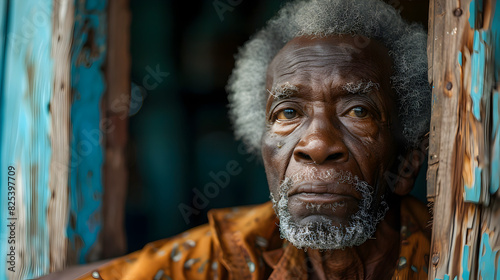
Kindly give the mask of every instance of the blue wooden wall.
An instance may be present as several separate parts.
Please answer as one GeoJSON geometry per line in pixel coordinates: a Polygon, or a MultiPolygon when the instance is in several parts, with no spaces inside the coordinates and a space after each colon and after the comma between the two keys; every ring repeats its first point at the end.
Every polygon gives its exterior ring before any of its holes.
{"type": "Polygon", "coordinates": [[[22,279],[35,278],[53,271],[61,270],[68,265],[99,260],[102,255],[102,245],[100,238],[102,231],[103,164],[104,140],[102,132],[102,97],[106,90],[105,69],[107,50],[107,2],[102,0],[0,0],[0,7],[0,176],[0,275],[0,279],[22,279]]]}
{"type": "Polygon", "coordinates": [[[1,91],[1,124],[0,203],[0,237],[0,254],[2,258],[0,265],[0,278],[25,279],[48,273],[49,268],[49,229],[46,222],[50,196],[49,187],[49,167],[52,151],[50,140],[51,133],[50,123],[51,119],[49,106],[52,94],[53,70],[53,62],[51,57],[52,27],[52,0],[24,0],[22,1],[1,1],[3,13],[0,13],[2,25],[7,25],[6,33],[2,34],[4,51],[1,91]],[[8,181],[15,182],[14,189],[8,190],[8,181]],[[16,243],[6,244],[10,235],[16,243]],[[7,212],[8,206],[15,206],[15,210],[7,212]],[[15,225],[10,228],[6,227],[11,222],[15,225]],[[5,261],[7,255],[13,253],[13,259],[9,255],[5,261]],[[8,205],[7,201],[16,203],[8,205]],[[9,166],[12,172],[8,174],[9,166]]]}
{"type": "Polygon", "coordinates": [[[71,82],[72,94],[71,117],[72,131],[71,135],[70,184],[70,207],[68,233],[70,248],[77,256],[78,263],[84,263],[98,260],[102,249],[99,238],[102,227],[102,215],[103,183],[102,175],[103,157],[103,142],[101,104],[101,100],[106,88],[106,84],[103,69],[106,59],[106,49],[107,19],[106,15],[107,1],[89,0],[75,0],[75,16],[73,42],[71,53],[71,82]]]}

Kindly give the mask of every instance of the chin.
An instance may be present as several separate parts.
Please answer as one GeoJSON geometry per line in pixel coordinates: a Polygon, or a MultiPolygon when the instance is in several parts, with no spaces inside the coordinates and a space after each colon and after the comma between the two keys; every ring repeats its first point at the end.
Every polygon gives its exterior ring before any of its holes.
{"type": "Polygon", "coordinates": [[[293,196],[288,198],[288,210],[294,222],[299,225],[305,225],[309,223],[320,222],[324,222],[325,220],[329,220],[333,226],[340,227],[344,225],[348,225],[352,220],[352,218],[360,209],[359,201],[355,199],[349,198],[333,202],[316,201],[312,200],[304,201],[299,198],[301,197],[293,196]]]}
{"type": "MultiPolygon", "coordinates": [[[[372,197],[369,191],[361,190],[363,196],[359,203],[353,203],[346,208],[347,204],[342,207],[337,207],[334,212],[331,207],[336,205],[325,206],[329,204],[303,204],[295,202],[293,197],[289,198],[287,194],[287,186],[283,185],[280,189],[279,197],[275,197],[271,196],[275,211],[280,221],[280,229],[281,237],[287,240],[297,248],[328,250],[343,249],[349,247],[359,246],[368,240],[375,233],[377,224],[383,219],[388,208],[387,203],[382,199],[378,205],[372,205],[372,197]]],[[[291,184],[285,180],[284,184],[291,184]]]]}

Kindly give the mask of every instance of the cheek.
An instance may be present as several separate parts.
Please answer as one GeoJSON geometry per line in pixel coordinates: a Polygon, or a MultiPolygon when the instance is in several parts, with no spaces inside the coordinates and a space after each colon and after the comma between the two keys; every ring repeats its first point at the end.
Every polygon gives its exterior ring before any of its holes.
{"type": "Polygon", "coordinates": [[[394,158],[396,148],[394,144],[393,138],[390,132],[380,128],[379,132],[373,138],[373,134],[367,137],[358,137],[351,134],[352,140],[351,150],[354,155],[363,175],[363,180],[367,181],[370,185],[374,185],[378,183],[383,179],[383,175],[389,168],[394,158]]]}
{"type": "Polygon", "coordinates": [[[267,178],[270,190],[273,193],[277,191],[284,177],[291,153],[291,145],[290,141],[287,141],[286,137],[280,136],[276,134],[265,133],[262,139],[262,155],[266,173],[267,178]]]}

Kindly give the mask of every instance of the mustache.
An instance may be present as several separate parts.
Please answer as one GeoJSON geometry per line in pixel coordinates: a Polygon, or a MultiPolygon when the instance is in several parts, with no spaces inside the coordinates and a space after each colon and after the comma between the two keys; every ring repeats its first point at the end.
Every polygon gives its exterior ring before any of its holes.
{"type": "Polygon", "coordinates": [[[302,169],[298,172],[290,176],[286,176],[292,181],[293,184],[297,184],[303,182],[317,181],[324,182],[336,182],[340,183],[353,184],[360,180],[359,179],[358,176],[354,175],[349,171],[342,170],[338,170],[333,168],[324,170],[319,170],[315,167],[309,167],[309,166],[302,169]]]}
{"type": "Polygon", "coordinates": [[[284,179],[280,185],[279,191],[280,195],[286,193],[293,187],[304,182],[315,182],[341,184],[349,185],[354,186],[356,190],[361,191],[364,193],[371,193],[374,191],[374,187],[369,184],[365,181],[361,180],[357,175],[353,175],[350,171],[334,169],[334,168],[323,170],[319,170],[315,167],[305,167],[298,172],[288,176],[284,178],[284,179]]]}
{"type": "Polygon", "coordinates": [[[278,189],[278,193],[274,195],[270,192],[270,199],[273,203],[277,203],[280,198],[287,198],[286,201],[288,200],[288,194],[292,188],[304,182],[320,182],[342,184],[347,184],[353,186],[356,191],[360,193],[363,197],[368,198],[363,202],[370,204],[372,201],[371,196],[374,192],[375,188],[359,178],[358,176],[354,175],[349,171],[343,170],[338,170],[333,168],[319,171],[316,167],[305,167],[298,172],[284,178],[278,189]]]}

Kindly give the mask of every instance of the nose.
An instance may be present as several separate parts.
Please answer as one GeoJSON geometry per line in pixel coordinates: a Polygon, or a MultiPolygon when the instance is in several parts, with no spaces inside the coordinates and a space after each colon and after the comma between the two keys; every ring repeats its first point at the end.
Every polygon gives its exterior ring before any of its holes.
{"type": "Polygon", "coordinates": [[[299,142],[295,148],[293,153],[294,159],[298,162],[304,163],[325,164],[331,162],[339,163],[347,161],[349,157],[349,151],[343,140],[342,134],[339,128],[336,128],[333,124],[329,124],[327,120],[318,120],[308,128],[306,133],[299,142]]]}

